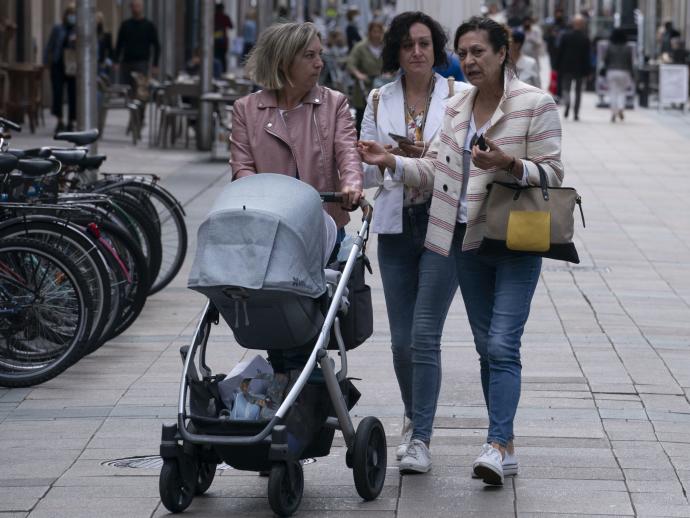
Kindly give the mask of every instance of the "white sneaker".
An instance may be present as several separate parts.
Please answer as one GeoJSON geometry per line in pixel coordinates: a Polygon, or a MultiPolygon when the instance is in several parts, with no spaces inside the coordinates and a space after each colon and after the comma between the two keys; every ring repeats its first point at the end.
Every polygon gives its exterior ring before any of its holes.
{"type": "Polygon", "coordinates": [[[424,443],[424,442],[417,439],[412,439],[405,454],[401,460],[399,466],[399,471],[402,473],[427,473],[431,468],[432,464],[430,452],[429,448],[424,443]]]}
{"type": "Polygon", "coordinates": [[[480,455],[473,464],[473,470],[475,474],[487,484],[496,485],[502,485],[504,480],[504,475],[502,465],[502,460],[500,451],[489,444],[484,444],[480,455]]]}
{"type": "Polygon", "coordinates": [[[511,454],[506,451],[505,455],[502,462],[502,467],[504,476],[512,476],[517,475],[519,470],[518,465],[518,461],[516,456],[514,452],[511,454]]]}
{"type": "Polygon", "coordinates": [[[397,448],[396,453],[396,458],[399,462],[403,458],[406,452],[410,442],[412,433],[412,422],[406,416],[404,419],[404,424],[401,436],[401,442],[397,448]]]}
{"type": "MultiPolygon", "coordinates": [[[[502,462],[502,465],[504,477],[517,475],[519,471],[519,466],[517,458],[515,453],[510,453],[506,452],[502,462]]],[[[478,479],[480,478],[472,469],[471,476],[473,478],[478,479]]]]}

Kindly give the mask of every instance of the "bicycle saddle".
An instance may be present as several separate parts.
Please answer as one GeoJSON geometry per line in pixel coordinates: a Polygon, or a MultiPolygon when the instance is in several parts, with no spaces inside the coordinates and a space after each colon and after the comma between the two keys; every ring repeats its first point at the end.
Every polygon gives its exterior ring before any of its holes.
{"type": "Polygon", "coordinates": [[[98,129],[91,129],[89,130],[74,132],[60,132],[55,134],[54,139],[57,140],[64,140],[80,146],[90,144],[94,142],[98,139],[99,135],[98,129]]]}
{"type": "Polygon", "coordinates": [[[98,169],[107,158],[105,155],[90,155],[85,157],[77,164],[81,167],[85,169],[98,169]]]}
{"type": "Polygon", "coordinates": [[[17,157],[11,154],[0,154],[0,174],[5,175],[16,169],[18,160],[17,157]]]}
{"type": "Polygon", "coordinates": [[[15,149],[9,148],[6,153],[13,155],[19,159],[26,158],[38,158],[36,157],[48,158],[50,155],[50,148],[41,147],[41,148],[15,149]]]}
{"type": "Polygon", "coordinates": [[[64,165],[70,166],[77,165],[81,165],[81,161],[86,157],[88,151],[85,149],[54,149],[50,151],[54,158],[58,160],[64,165]]]}
{"type": "Polygon", "coordinates": [[[16,169],[31,177],[39,177],[55,171],[57,164],[53,161],[41,159],[19,159],[16,169]]]}

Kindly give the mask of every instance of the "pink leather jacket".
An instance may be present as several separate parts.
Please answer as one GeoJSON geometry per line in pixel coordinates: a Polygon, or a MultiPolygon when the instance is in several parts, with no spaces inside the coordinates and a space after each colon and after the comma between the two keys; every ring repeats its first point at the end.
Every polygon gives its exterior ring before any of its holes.
{"type": "MultiPolygon", "coordinates": [[[[233,180],[251,174],[267,172],[284,174],[300,178],[321,192],[338,192],[346,186],[362,189],[363,172],[360,158],[356,149],[356,132],[346,97],[339,92],[317,85],[303,99],[301,108],[289,111],[284,121],[279,113],[275,91],[264,90],[251,94],[236,101],[233,107],[233,116],[231,142],[231,163],[233,180]]],[[[326,208],[340,229],[349,221],[348,213],[337,204],[329,203],[326,208]]]]}

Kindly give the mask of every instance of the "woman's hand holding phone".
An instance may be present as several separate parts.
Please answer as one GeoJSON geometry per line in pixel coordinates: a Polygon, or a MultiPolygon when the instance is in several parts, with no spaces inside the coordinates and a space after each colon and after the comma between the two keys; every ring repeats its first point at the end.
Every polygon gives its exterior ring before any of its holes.
{"type": "Polygon", "coordinates": [[[427,146],[424,141],[419,141],[413,142],[410,138],[400,135],[389,133],[389,136],[398,143],[399,149],[402,152],[396,153],[395,151],[391,151],[392,153],[407,157],[411,157],[418,158],[422,156],[426,150],[427,146]]]}

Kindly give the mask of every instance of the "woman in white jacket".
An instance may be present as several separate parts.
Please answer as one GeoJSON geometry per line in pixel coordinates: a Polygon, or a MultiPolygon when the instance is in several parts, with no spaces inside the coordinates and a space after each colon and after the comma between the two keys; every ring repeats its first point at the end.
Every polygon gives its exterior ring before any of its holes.
{"type": "MultiPolygon", "coordinates": [[[[433,184],[407,185],[404,177],[375,166],[365,165],[365,186],[379,186],[372,230],[378,234],[378,260],[380,265],[391,335],[394,366],[405,410],[402,442],[396,452],[401,472],[424,473],[432,467],[429,446],[441,381],[440,342],[445,314],[457,287],[453,264],[439,254],[433,264],[423,254],[433,184]]],[[[398,79],[370,93],[361,131],[361,140],[382,142],[392,153],[412,157],[421,157],[441,126],[447,99],[470,86],[447,79],[433,72],[433,67],[446,64],[446,35],[438,22],[422,12],[404,12],[394,18],[385,36],[382,55],[384,72],[401,72],[398,79]]]]}

